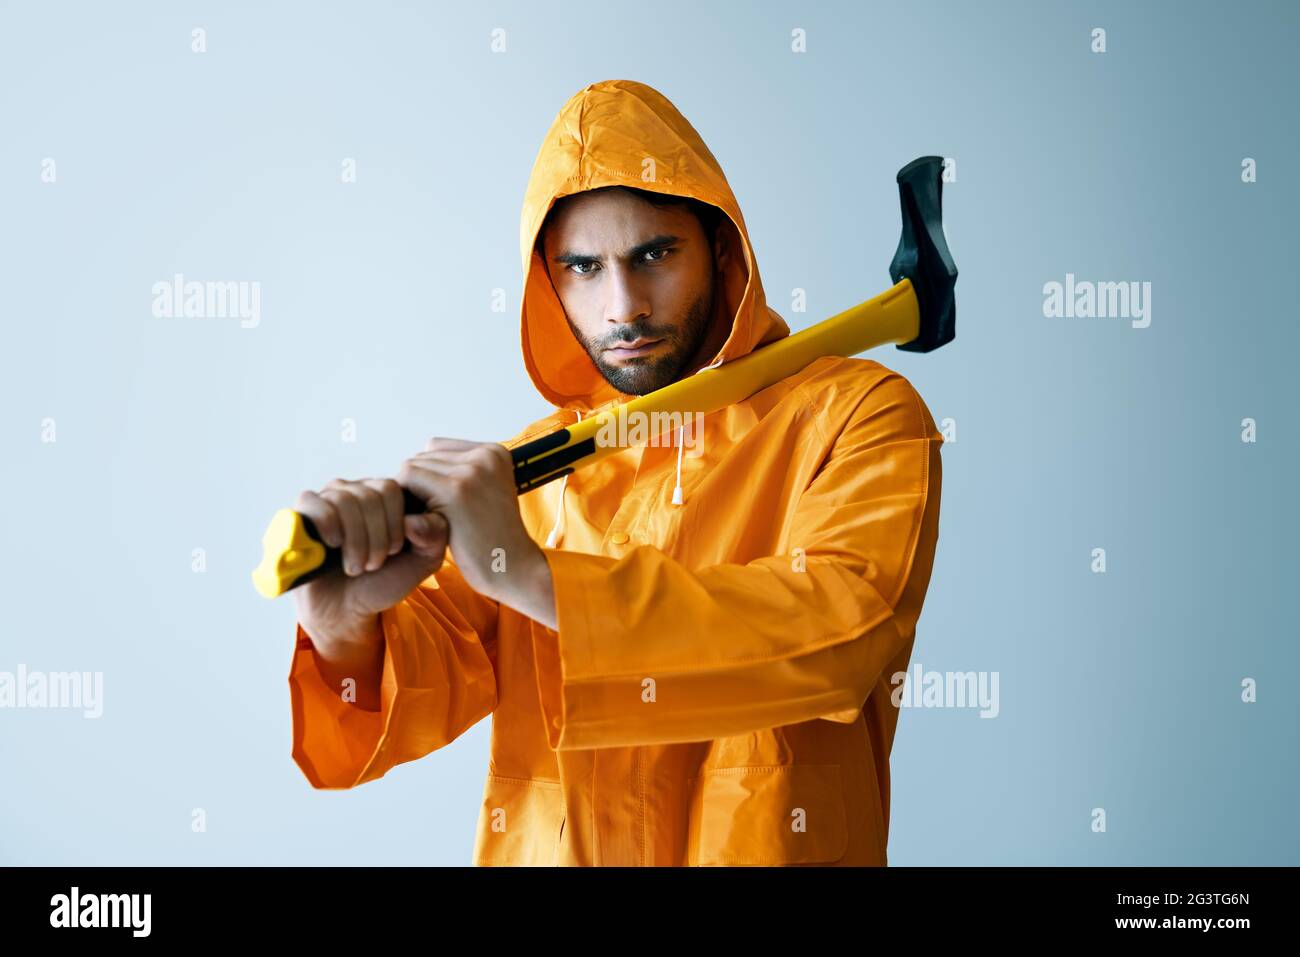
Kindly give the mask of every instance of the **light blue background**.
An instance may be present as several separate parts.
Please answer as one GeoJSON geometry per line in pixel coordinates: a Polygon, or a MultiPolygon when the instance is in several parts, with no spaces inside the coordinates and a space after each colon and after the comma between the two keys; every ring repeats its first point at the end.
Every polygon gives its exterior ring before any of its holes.
{"type": "Polygon", "coordinates": [[[894,747],[891,864],[1300,864],[1294,592],[1297,326],[1294,306],[1298,9],[1288,3],[907,3],[318,4],[0,3],[0,440],[3,444],[0,669],[103,671],[105,713],[0,710],[0,864],[469,863],[487,758],[487,720],[443,750],[350,792],[314,792],[291,759],[287,677],[295,607],[259,598],[248,581],[270,513],[331,478],[390,473],[432,434],[502,440],[550,410],[525,376],[518,349],[518,209],[540,138],[567,97],[594,80],[632,77],[662,90],[694,124],[723,164],[747,219],[770,300],[796,330],[883,290],[900,225],[895,170],[922,153],[956,157],[958,175],[943,200],[959,271],[957,341],[930,356],[883,348],[868,354],[908,377],[958,438],[946,447],[939,554],[912,659],[930,670],[999,671],[1001,716],[983,721],[973,710],[905,710],[894,747]],[[178,271],[190,279],[260,281],[262,321],[154,319],[150,287],[178,271]],[[1082,280],[1152,282],[1152,321],[1044,319],[1042,285],[1070,272],[1082,280]],[[1258,680],[1259,703],[1240,703],[1242,678],[1258,680]],[[1091,548],[1107,548],[1109,572],[1090,572],[1091,548]],[[1089,52],[1094,26],[1108,29],[1108,53],[1089,52]],[[1259,161],[1258,183],[1239,181],[1244,156],[1259,161]],[[358,182],[340,184],[342,158],[357,159],[358,182]],[[789,51],[793,27],[807,29],[808,53],[789,51]],[[793,288],[808,290],[808,313],[790,312],[793,288]],[[208,53],[189,50],[195,26],[207,28],[208,53]],[[1258,420],[1259,442],[1239,441],[1246,416],[1258,420]],[[207,549],[207,573],[190,571],[191,549],[207,549]],[[1090,831],[1092,808],[1106,808],[1108,832],[1090,831]],[[489,51],[494,27],[507,30],[507,53],[489,51]],[[45,157],[57,161],[57,184],[39,181],[45,157]],[[57,443],[39,441],[44,418],[57,420],[57,443]],[[206,809],[208,832],[190,831],[194,807],[206,809]],[[358,422],[355,445],[339,440],[346,417],[358,422]],[[506,289],[506,312],[491,311],[492,289],[506,289]]]}

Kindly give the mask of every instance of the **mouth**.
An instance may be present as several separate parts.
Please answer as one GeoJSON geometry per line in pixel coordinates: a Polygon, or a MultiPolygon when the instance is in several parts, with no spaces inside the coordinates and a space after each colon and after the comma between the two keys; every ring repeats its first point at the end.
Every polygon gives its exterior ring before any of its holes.
{"type": "Polygon", "coordinates": [[[641,338],[628,343],[622,343],[605,350],[607,354],[617,358],[628,358],[645,355],[653,351],[663,343],[664,339],[649,339],[641,338]]]}

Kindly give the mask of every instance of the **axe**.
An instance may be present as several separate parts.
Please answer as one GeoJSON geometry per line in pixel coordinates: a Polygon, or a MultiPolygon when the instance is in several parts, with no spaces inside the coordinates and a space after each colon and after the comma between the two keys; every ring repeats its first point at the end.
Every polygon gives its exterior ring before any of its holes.
{"type": "MultiPolygon", "coordinates": [[[[657,422],[697,413],[706,414],[742,400],[804,368],[810,362],[824,356],[851,356],[892,341],[901,350],[930,353],[955,337],[955,284],[957,273],[942,226],[942,157],[924,156],[909,163],[897,173],[902,215],[902,235],[888,271],[894,285],[879,295],[794,334],[769,343],[732,362],[697,373],[511,449],[517,490],[521,495],[620,450],[623,446],[596,441],[599,433],[622,417],[657,422]]],[[[257,591],[268,598],[277,596],[341,565],[341,550],[326,546],[310,519],[287,507],[275,513],[262,540],[264,558],[251,575],[257,591]]],[[[426,513],[427,505],[406,489],[406,513],[426,513]]]]}

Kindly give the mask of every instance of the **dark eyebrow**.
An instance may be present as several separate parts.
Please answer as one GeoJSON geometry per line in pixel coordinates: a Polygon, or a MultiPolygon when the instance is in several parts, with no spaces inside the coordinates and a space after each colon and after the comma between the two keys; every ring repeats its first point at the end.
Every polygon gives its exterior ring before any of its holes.
{"type": "MultiPolygon", "coordinates": [[[[632,260],[653,249],[680,242],[682,237],[666,234],[660,234],[633,247],[624,254],[623,258],[632,260]]],[[[552,261],[561,264],[567,265],[591,262],[602,262],[601,256],[581,254],[569,250],[555,256],[552,261]]]]}

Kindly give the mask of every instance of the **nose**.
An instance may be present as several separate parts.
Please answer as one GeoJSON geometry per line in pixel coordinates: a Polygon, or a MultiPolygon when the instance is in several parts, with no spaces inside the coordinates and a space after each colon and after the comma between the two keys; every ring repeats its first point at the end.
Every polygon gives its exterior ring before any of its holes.
{"type": "Polygon", "coordinates": [[[640,321],[651,314],[651,303],[646,284],[632,274],[631,270],[619,266],[609,269],[605,286],[607,294],[604,314],[607,322],[614,326],[640,321]]]}

